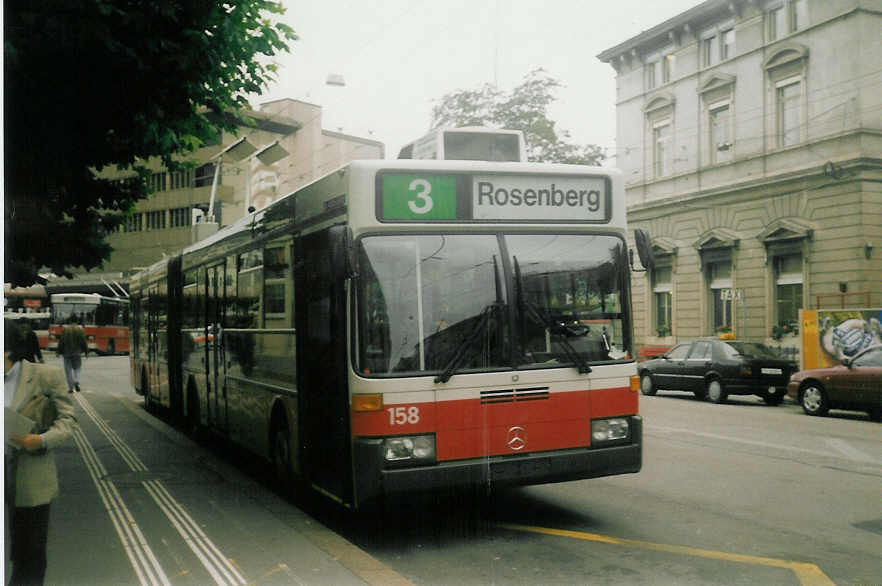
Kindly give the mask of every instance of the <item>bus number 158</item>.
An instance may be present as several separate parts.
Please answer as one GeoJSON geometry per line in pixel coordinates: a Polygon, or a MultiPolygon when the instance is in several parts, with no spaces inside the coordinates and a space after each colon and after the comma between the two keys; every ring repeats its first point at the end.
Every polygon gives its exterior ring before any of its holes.
{"type": "Polygon", "coordinates": [[[387,409],[389,416],[389,421],[390,425],[418,424],[420,420],[419,408],[414,406],[409,407],[391,407],[387,409]]]}

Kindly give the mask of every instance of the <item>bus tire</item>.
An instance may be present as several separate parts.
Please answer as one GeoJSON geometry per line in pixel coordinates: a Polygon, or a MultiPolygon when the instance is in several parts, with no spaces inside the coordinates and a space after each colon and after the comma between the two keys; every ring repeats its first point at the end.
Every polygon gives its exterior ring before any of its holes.
{"type": "Polygon", "coordinates": [[[275,413],[271,428],[271,456],[274,478],[281,493],[287,497],[294,495],[295,482],[292,465],[290,430],[284,415],[280,413],[275,413]]]}

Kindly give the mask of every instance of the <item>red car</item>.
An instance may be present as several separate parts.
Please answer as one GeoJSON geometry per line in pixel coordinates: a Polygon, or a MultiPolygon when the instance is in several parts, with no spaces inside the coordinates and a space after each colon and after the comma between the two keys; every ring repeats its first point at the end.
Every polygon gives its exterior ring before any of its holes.
{"type": "Polygon", "coordinates": [[[787,394],[801,404],[805,412],[810,415],[824,415],[832,408],[865,411],[869,414],[871,419],[878,421],[882,418],[882,346],[874,346],[865,350],[843,364],[827,368],[812,369],[800,371],[792,375],[787,387],[787,394]]]}

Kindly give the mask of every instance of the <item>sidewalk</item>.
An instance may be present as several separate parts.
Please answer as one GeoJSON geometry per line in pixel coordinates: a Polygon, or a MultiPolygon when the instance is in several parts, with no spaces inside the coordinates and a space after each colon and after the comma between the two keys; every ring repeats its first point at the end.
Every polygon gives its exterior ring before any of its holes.
{"type": "MultiPolygon", "coordinates": [[[[186,546],[156,510],[143,488],[158,477],[194,514],[212,540],[223,542],[222,549],[235,565],[247,565],[241,571],[249,584],[407,585],[410,581],[325,527],[292,504],[144,410],[142,401],[130,388],[127,378],[120,376],[129,362],[123,357],[91,357],[84,363],[82,393],[73,395],[82,435],[56,451],[61,493],[51,508],[46,584],[119,584],[122,576],[131,576],[130,584],[154,584],[137,575],[129,548],[120,546],[122,529],[108,522],[108,513],[97,496],[103,483],[113,483],[129,504],[134,518],[150,537],[149,542],[172,584],[202,584],[207,574],[188,573],[190,566],[200,571],[186,546]],[[103,429],[125,436],[119,441],[128,443],[152,472],[138,475],[115,463],[116,453],[103,429]],[[106,463],[108,471],[102,476],[87,472],[83,441],[94,446],[94,457],[106,463]],[[244,526],[224,531],[201,505],[208,499],[226,515],[224,523],[244,526]],[[217,477],[217,490],[203,479],[217,477]]],[[[46,364],[61,367],[61,360],[45,353],[46,364]]],[[[237,580],[219,582],[214,583],[244,583],[237,580]]]]}

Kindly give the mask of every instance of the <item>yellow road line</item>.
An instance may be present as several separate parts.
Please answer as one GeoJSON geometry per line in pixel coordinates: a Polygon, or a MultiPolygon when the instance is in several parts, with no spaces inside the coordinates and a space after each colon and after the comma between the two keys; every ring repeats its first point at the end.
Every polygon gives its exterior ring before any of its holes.
{"type": "Polygon", "coordinates": [[[574,531],[514,524],[500,523],[498,527],[519,531],[536,533],[603,543],[666,552],[744,564],[760,565],[787,569],[792,570],[803,586],[835,586],[834,582],[827,577],[815,564],[796,562],[772,558],[707,550],[675,545],[648,542],[612,537],[604,535],[574,531]]]}

